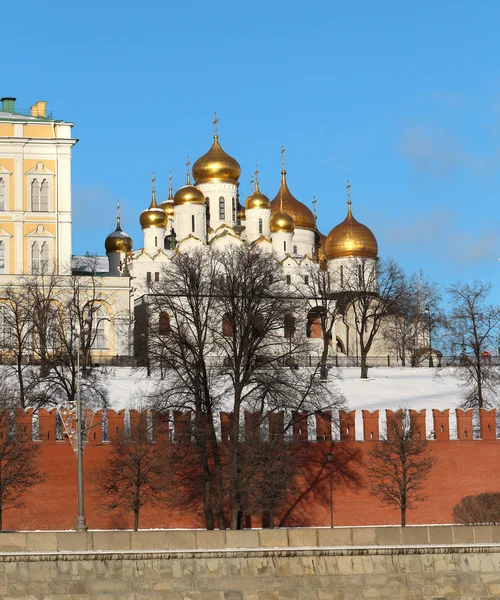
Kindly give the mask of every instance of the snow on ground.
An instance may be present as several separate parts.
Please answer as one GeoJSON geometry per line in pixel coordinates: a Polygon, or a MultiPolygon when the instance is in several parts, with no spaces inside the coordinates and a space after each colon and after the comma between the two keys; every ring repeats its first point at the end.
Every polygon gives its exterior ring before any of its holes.
{"type": "MultiPolygon", "coordinates": [[[[432,408],[442,410],[450,408],[450,433],[452,438],[456,437],[454,410],[463,400],[464,391],[450,373],[431,368],[375,367],[369,369],[369,379],[360,379],[360,368],[347,368],[331,369],[329,376],[331,381],[346,398],[349,410],[356,410],[356,439],[362,439],[362,410],[380,410],[381,432],[385,423],[385,409],[397,410],[400,406],[417,410],[427,409],[427,433],[433,430],[432,415],[432,408]]],[[[155,390],[159,381],[154,377],[148,378],[144,370],[137,370],[130,368],[115,368],[110,372],[109,383],[110,406],[116,410],[141,407],[142,399],[155,390]]]]}

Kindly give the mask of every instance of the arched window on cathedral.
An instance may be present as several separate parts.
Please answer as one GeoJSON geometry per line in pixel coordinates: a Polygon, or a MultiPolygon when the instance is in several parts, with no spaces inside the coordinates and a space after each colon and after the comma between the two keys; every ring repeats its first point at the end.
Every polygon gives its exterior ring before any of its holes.
{"type": "Polygon", "coordinates": [[[286,282],[289,286],[291,283],[291,275],[286,275],[286,282]]]}
{"type": "Polygon", "coordinates": [[[39,210],[43,212],[47,212],[49,203],[49,185],[47,180],[43,180],[40,187],[40,206],[39,210]]]}
{"type": "Polygon", "coordinates": [[[265,326],[265,321],[264,316],[260,313],[256,313],[253,320],[253,327],[255,331],[259,334],[263,334],[265,326]]]}
{"type": "Polygon", "coordinates": [[[206,197],[205,199],[206,211],[206,223],[208,227],[210,223],[210,210],[209,197],[206,197]]]}
{"type": "Polygon", "coordinates": [[[0,274],[6,273],[5,272],[5,247],[4,242],[0,242],[0,274]]]}
{"type": "Polygon", "coordinates": [[[284,249],[285,253],[287,249],[286,242],[287,241],[284,241],[284,249]]]}
{"type": "Polygon", "coordinates": [[[225,201],[224,197],[220,197],[219,200],[219,218],[220,220],[224,220],[225,218],[225,201]]]}
{"type": "Polygon", "coordinates": [[[258,224],[258,228],[259,234],[262,234],[263,232],[263,220],[264,219],[260,218],[258,224]]]}
{"type": "Polygon", "coordinates": [[[34,179],[31,184],[31,210],[36,212],[40,211],[40,189],[38,180],[34,179]]]}
{"type": "Polygon", "coordinates": [[[194,233],[195,233],[195,217],[193,214],[191,217],[191,232],[194,233]]]}
{"type": "Polygon", "coordinates": [[[0,211],[4,211],[5,209],[6,202],[5,193],[6,188],[5,184],[5,180],[2,178],[0,178],[0,211]]]}
{"type": "Polygon", "coordinates": [[[235,222],[236,222],[237,218],[237,211],[236,204],[236,200],[233,196],[232,201],[232,221],[235,222]]]}
{"type": "Polygon", "coordinates": [[[291,313],[286,313],[284,320],[284,338],[293,338],[295,334],[296,328],[296,319],[291,313]]]}
{"type": "Polygon", "coordinates": [[[233,334],[233,329],[232,324],[230,318],[228,314],[224,314],[223,319],[222,326],[222,330],[223,336],[227,337],[231,337],[233,334]]]}
{"type": "Polygon", "coordinates": [[[294,254],[298,254],[298,248],[295,244],[295,246],[293,246],[293,252],[294,254]]]}
{"type": "Polygon", "coordinates": [[[165,336],[171,334],[170,316],[168,312],[164,311],[160,313],[158,327],[158,332],[160,336],[165,336]]]}

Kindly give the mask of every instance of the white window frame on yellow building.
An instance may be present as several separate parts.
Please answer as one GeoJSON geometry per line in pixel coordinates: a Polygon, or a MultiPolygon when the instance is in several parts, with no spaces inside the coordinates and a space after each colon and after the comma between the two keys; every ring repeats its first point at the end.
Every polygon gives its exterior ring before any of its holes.
{"type": "MultiPolygon", "coordinates": [[[[32,212],[47,214],[46,213],[54,212],[54,189],[53,185],[55,173],[44,166],[43,162],[38,162],[35,168],[32,169],[26,173],[27,180],[26,181],[27,186],[29,207],[28,210],[32,212]],[[48,185],[48,203],[47,210],[34,210],[33,207],[32,188],[34,180],[39,183],[39,189],[41,194],[41,187],[44,181],[47,181],[48,185]]],[[[39,196],[39,206],[41,202],[41,196],[39,196]]]]}
{"type": "Polygon", "coordinates": [[[3,209],[0,204],[0,212],[10,211],[10,179],[13,174],[0,164],[0,180],[4,181],[4,198],[3,200],[4,202],[3,209]]]}
{"type": "Polygon", "coordinates": [[[11,274],[10,263],[11,239],[13,236],[9,233],[4,230],[0,227],[0,243],[2,243],[4,248],[4,263],[3,270],[4,271],[0,270],[0,274],[11,274]]]}
{"type": "Polygon", "coordinates": [[[27,235],[28,245],[27,249],[28,255],[28,272],[33,274],[33,259],[32,255],[33,247],[35,243],[39,244],[40,254],[44,243],[48,244],[48,255],[46,268],[42,268],[42,270],[37,272],[51,273],[53,272],[55,263],[54,250],[54,244],[55,236],[46,230],[42,225],[38,225],[36,229],[28,234],[27,235]]]}

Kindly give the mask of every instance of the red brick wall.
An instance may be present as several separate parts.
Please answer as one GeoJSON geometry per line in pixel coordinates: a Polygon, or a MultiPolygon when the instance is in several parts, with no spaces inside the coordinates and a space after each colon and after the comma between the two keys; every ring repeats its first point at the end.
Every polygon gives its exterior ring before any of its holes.
{"type": "MultiPolygon", "coordinates": [[[[342,441],[329,441],[329,415],[318,415],[316,432],[321,441],[304,442],[302,474],[298,493],[279,513],[283,525],[296,526],[330,525],[328,452],[332,451],[334,458],[334,520],[337,525],[397,524],[399,517],[396,509],[382,506],[368,491],[363,471],[363,461],[378,437],[379,425],[376,413],[363,412],[363,433],[366,441],[354,441],[354,413],[340,414],[342,441]]],[[[468,414],[457,411],[459,440],[449,440],[449,421],[447,412],[433,411],[435,439],[428,441],[437,461],[426,483],[424,492],[429,498],[408,514],[408,524],[451,523],[453,506],[464,496],[487,491],[500,491],[500,440],[496,439],[495,414],[482,411],[480,430],[486,439],[472,439],[472,429],[468,414]]],[[[39,465],[47,474],[47,480],[24,495],[24,507],[6,511],[4,515],[4,529],[71,529],[75,527],[77,498],[76,489],[76,457],[68,441],[55,441],[55,411],[44,413],[40,421],[40,443],[39,465]]],[[[201,506],[190,505],[173,508],[145,508],[141,514],[141,528],[204,527],[201,506]]],[[[132,517],[103,511],[101,500],[95,495],[92,482],[86,478],[85,501],[87,521],[90,528],[131,528],[132,517]]],[[[92,434],[84,454],[84,466],[87,476],[107,459],[112,443],[101,442],[99,430],[94,441],[92,434]]],[[[110,414],[108,429],[110,439],[123,434],[124,412],[110,414]]],[[[176,415],[176,421],[183,430],[186,426],[186,415],[176,415]]],[[[251,519],[252,526],[260,527],[263,520],[258,516],[251,519]]],[[[28,431],[31,421],[20,415],[28,431]]],[[[297,428],[296,435],[303,438],[306,421],[301,432],[297,428]]],[[[419,414],[423,424],[425,415],[419,414]]]]}

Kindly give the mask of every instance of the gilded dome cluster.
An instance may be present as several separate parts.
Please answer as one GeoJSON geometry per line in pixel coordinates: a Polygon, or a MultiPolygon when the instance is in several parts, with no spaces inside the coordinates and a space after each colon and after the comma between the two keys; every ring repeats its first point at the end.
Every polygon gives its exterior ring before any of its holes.
{"type": "Polygon", "coordinates": [[[218,135],[214,135],[214,139],[213,144],[209,151],[195,162],[192,169],[193,175],[196,185],[216,180],[217,181],[225,180],[236,184],[241,174],[241,169],[239,163],[224,151],[220,145],[218,139],[218,135]]]}

